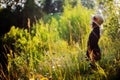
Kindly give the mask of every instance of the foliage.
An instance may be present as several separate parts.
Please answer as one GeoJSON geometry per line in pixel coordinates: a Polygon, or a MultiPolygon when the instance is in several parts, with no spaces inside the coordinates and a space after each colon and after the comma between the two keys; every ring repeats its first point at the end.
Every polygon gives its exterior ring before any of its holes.
{"type": "Polygon", "coordinates": [[[95,5],[95,1],[93,0],[81,0],[82,5],[88,8],[89,9],[94,9],[95,5]]]}
{"type": "Polygon", "coordinates": [[[114,1],[115,0],[108,1],[110,0],[106,0],[105,4],[104,5],[105,9],[104,14],[106,17],[105,23],[104,26],[108,35],[108,37],[112,40],[112,44],[110,45],[113,45],[114,53],[117,55],[115,56],[119,58],[120,48],[119,46],[120,44],[119,40],[120,42],[120,18],[119,20],[120,14],[120,6],[117,5],[119,4],[115,4],[114,1]]]}
{"type": "Polygon", "coordinates": [[[90,32],[90,27],[89,27],[91,11],[79,5],[73,8],[71,5],[65,5],[63,14],[55,14],[44,17],[43,21],[42,18],[38,23],[31,26],[30,25],[28,29],[22,29],[16,28],[13,26],[10,31],[6,34],[2,40],[4,43],[5,48],[8,48],[9,52],[8,57],[9,62],[8,66],[9,76],[10,79],[31,80],[31,79],[36,80],[48,80],[50,79],[57,80],[104,80],[119,79],[120,65],[120,57],[116,58],[115,52],[120,48],[116,48],[117,45],[116,42],[119,44],[119,38],[114,32],[108,30],[116,30],[114,25],[118,25],[116,21],[114,22],[115,18],[114,17],[116,15],[112,15],[106,19],[104,24],[105,28],[100,40],[99,43],[102,53],[102,58],[100,62],[96,62],[97,69],[95,70],[91,69],[89,66],[90,61],[86,61],[85,55],[86,53],[86,45],[88,36],[90,32]],[[115,35],[112,38],[111,32],[115,35]],[[113,27],[109,26],[114,26],[114,29],[113,27]],[[111,19],[112,16],[113,18],[111,19]]]}
{"type": "Polygon", "coordinates": [[[59,21],[59,26],[61,26],[57,29],[59,29],[60,37],[61,37],[66,40],[71,44],[73,42],[78,42],[83,45],[82,42],[84,40],[86,40],[86,36],[88,35],[90,28],[89,26],[90,22],[90,15],[91,11],[85,8],[80,5],[77,6],[73,8],[69,5],[65,5],[68,7],[65,7],[63,15],[59,21]]]}

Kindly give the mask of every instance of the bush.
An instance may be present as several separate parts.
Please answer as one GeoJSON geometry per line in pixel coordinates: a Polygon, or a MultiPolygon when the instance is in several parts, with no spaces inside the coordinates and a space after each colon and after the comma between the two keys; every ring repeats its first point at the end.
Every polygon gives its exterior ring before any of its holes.
{"type": "Polygon", "coordinates": [[[68,5],[64,7],[64,12],[59,15],[56,14],[52,16],[47,16],[51,18],[49,19],[45,16],[44,20],[40,20],[37,24],[33,25],[33,27],[29,26],[29,29],[21,29],[13,27],[11,28],[10,32],[7,33],[2,40],[3,41],[5,46],[9,51],[8,58],[9,62],[8,67],[9,75],[10,79],[26,79],[24,80],[33,79],[46,79],[46,80],[50,79],[57,80],[57,79],[64,80],[77,80],[82,79],[80,80],[89,79],[96,79],[100,80],[105,79],[109,79],[116,78],[117,80],[117,75],[119,75],[119,69],[120,63],[119,65],[120,60],[118,60],[115,56],[114,52],[117,53],[116,51],[120,48],[114,48],[119,45],[119,40],[118,36],[111,31],[112,32],[108,31],[111,30],[116,31],[116,28],[111,28],[111,26],[117,25],[119,24],[113,24],[118,22],[114,22],[115,18],[112,22],[111,18],[106,19],[104,24],[105,28],[103,35],[102,35],[100,40],[100,44],[102,51],[102,58],[100,62],[96,63],[98,70],[94,71],[93,72],[89,66],[89,61],[86,61],[85,55],[86,53],[86,46],[87,40],[90,30],[89,24],[90,22],[90,14],[93,12],[85,8],[80,5],[75,6],[77,7],[72,7],[68,5]],[[110,33],[114,34],[113,38],[110,33]],[[108,77],[111,76],[110,78],[108,77]]]}
{"type": "Polygon", "coordinates": [[[60,37],[66,40],[70,43],[75,42],[73,41],[78,42],[83,45],[84,43],[81,41],[85,41],[86,43],[85,39],[86,41],[86,36],[87,36],[90,30],[90,25],[89,27],[90,23],[90,15],[91,11],[85,8],[80,5],[77,5],[77,6],[73,8],[69,5],[66,5],[68,6],[64,8],[64,12],[61,17],[59,21],[59,25],[58,30],[59,28],[60,37]]]}
{"type": "Polygon", "coordinates": [[[112,44],[112,52],[113,50],[115,55],[116,53],[116,58],[120,58],[119,54],[120,52],[119,53],[120,49],[120,46],[119,48],[120,42],[119,43],[120,39],[120,21],[119,16],[120,18],[120,11],[119,13],[120,6],[119,6],[116,4],[115,4],[113,0],[109,1],[110,0],[106,0],[105,5],[104,3],[104,7],[106,7],[105,12],[104,10],[104,14],[106,17],[104,25],[106,31],[108,35],[106,35],[110,38],[108,39],[111,39],[112,43],[111,46],[112,44]]]}

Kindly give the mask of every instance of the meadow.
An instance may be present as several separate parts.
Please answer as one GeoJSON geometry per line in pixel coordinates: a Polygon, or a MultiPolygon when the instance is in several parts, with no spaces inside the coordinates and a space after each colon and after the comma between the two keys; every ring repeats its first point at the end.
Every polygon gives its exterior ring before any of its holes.
{"type": "Polygon", "coordinates": [[[111,17],[108,18],[104,23],[104,29],[101,36],[99,43],[101,49],[102,55],[102,59],[98,62],[96,62],[97,68],[97,70],[92,70],[89,65],[90,63],[91,62],[86,60],[87,41],[91,30],[90,24],[91,18],[91,14],[94,14],[94,11],[86,8],[80,5],[77,6],[73,8],[69,5],[66,5],[63,13],[59,13],[47,15],[38,22],[32,26],[29,25],[30,23],[28,22],[28,29],[20,29],[13,26],[10,31],[6,34],[2,40],[5,44],[4,45],[6,49],[9,49],[8,60],[9,61],[8,68],[9,79],[12,80],[118,80],[120,75],[120,50],[119,46],[120,44],[119,39],[120,41],[119,35],[120,31],[116,32],[119,28],[119,24],[116,20],[118,19],[120,15],[118,13],[118,17],[113,11],[113,15],[111,12],[111,17]]]}

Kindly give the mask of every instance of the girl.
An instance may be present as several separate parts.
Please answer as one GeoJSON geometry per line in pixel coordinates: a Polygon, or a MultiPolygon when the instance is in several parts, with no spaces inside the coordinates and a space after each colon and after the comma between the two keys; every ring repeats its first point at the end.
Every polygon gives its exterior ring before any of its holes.
{"type": "Polygon", "coordinates": [[[101,58],[101,54],[100,49],[98,43],[98,42],[100,38],[100,29],[102,22],[103,24],[103,20],[102,16],[98,15],[96,15],[92,17],[92,24],[91,25],[93,30],[91,32],[88,39],[87,48],[87,53],[86,54],[88,58],[91,62],[91,67],[95,67],[94,66],[93,64],[96,62],[94,61],[99,61],[101,58]]]}

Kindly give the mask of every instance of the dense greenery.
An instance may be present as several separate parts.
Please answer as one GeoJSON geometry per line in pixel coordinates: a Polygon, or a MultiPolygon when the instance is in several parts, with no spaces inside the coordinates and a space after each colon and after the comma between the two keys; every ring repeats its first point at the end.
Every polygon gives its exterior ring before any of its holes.
{"type": "Polygon", "coordinates": [[[30,22],[28,22],[28,29],[22,29],[16,28],[13,26],[10,31],[6,34],[2,40],[4,44],[5,49],[9,50],[8,59],[9,63],[8,66],[9,76],[8,78],[12,80],[12,79],[19,80],[17,79],[24,80],[31,80],[29,79],[42,80],[74,80],[104,80],[106,79],[111,80],[115,79],[116,80],[119,78],[120,66],[120,55],[119,57],[120,49],[119,47],[120,43],[120,33],[119,18],[120,14],[117,14],[116,11],[119,11],[120,8],[114,10],[115,7],[111,0],[105,4],[105,6],[109,6],[104,15],[108,15],[104,23],[104,30],[101,36],[99,43],[102,53],[102,58],[100,62],[96,62],[97,68],[97,70],[92,70],[89,66],[90,61],[86,61],[86,45],[88,37],[89,34],[91,30],[90,27],[90,15],[94,12],[80,5],[75,6],[77,7],[72,7],[72,6],[68,4],[64,7],[64,11],[62,14],[58,14],[50,15],[46,16],[37,23],[32,26],[29,26],[30,22]],[[113,8],[112,10],[110,9],[113,8]]]}

